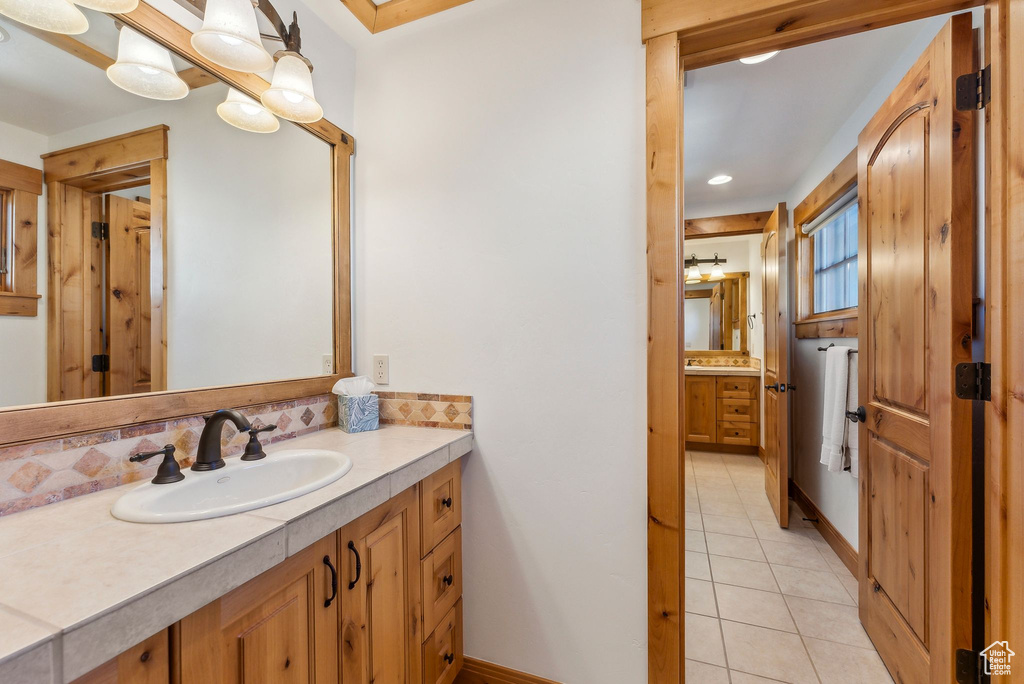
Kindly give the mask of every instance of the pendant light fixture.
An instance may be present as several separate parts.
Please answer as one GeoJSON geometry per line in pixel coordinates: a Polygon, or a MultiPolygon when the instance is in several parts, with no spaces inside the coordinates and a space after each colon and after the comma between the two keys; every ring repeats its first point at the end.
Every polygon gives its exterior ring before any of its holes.
{"type": "Polygon", "coordinates": [[[258,102],[233,88],[229,88],[227,99],[217,107],[217,112],[221,119],[235,127],[249,132],[262,133],[274,133],[280,128],[279,120],[258,102]]]}
{"type": "Polygon", "coordinates": [[[261,39],[255,11],[252,0],[207,0],[202,29],[192,36],[191,44],[202,56],[223,67],[245,73],[256,73],[266,71],[273,67],[273,59],[264,47],[261,39]]]}
{"type": "Polygon", "coordinates": [[[323,118],[323,110],[314,97],[311,69],[305,60],[295,53],[286,51],[279,53],[271,85],[261,96],[262,103],[271,113],[291,121],[302,123],[313,123],[323,118]]]}
{"type": "Polygon", "coordinates": [[[702,278],[697,259],[695,254],[691,255],[690,264],[686,274],[685,284],[694,284],[702,282],[702,278]]]}
{"type": "Polygon", "coordinates": [[[0,14],[25,25],[50,32],[69,35],[76,35],[86,32],[89,27],[88,20],[83,12],[68,0],[0,0],[0,14]]]}
{"type": "Polygon", "coordinates": [[[116,13],[126,13],[135,10],[139,4],[139,0],[72,0],[77,5],[101,12],[116,13]]]}
{"type": "Polygon", "coordinates": [[[714,261],[709,277],[710,281],[724,280],[725,276],[724,270],[719,262],[718,254],[715,252],[714,261]]]}
{"type": "Polygon", "coordinates": [[[178,75],[174,67],[168,50],[130,28],[125,26],[120,29],[117,61],[107,69],[107,75],[110,81],[119,87],[133,94],[157,100],[176,100],[184,98],[189,92],[189,87],[178,75]]]}

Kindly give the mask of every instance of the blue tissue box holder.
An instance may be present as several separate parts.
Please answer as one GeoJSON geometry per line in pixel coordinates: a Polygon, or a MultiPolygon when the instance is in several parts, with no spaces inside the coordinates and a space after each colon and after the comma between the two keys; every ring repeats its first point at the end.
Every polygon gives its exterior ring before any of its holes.
{"type": "Polygon", "coordinates": [[[346,433],[356,433],[377,430],[379,426],[379,403],[378,396],[374,394],[362,396],[338,396],[339,410],[339,425],[346,433]]]}

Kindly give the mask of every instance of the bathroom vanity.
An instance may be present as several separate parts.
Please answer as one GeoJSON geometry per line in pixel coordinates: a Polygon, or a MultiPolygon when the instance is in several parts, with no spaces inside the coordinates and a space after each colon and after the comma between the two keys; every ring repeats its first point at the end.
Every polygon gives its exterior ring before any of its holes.
{"type": "MultiPolygon", "coordinates": [[[[108,509],[131,487],[120,487],[0,519],[0,540],[5,546],[0,603],[25,615],[25,631],[0,630],[0,681],[154,684],[265,681],[451,683],[462,665],[461,459],[473,446],[470,432],[446,429],[388,426],[374,432],[351,435],[331,429],[285,442],[282,448],[337,449],[353,459],[352,470],[333,483],[298,498],[240,514],[185,523],[139,524],[112,519],[108,509]],[[54,625],[48,635],[37,624],[54,625]]],[[[19,620],[3,614],[5,624],[13,628],[19,620]]],[[[278,449],[269,447],[268,461],[278,449]]]]}
{"type": "Polygon", "coordinates": [[[697,449],[710,447],[742,453],[756,453],[760,440],[760,369],[744,367],[721,367],[687,366],[685,378],[686,397],[685,404],[685,426],[687,447],[697,449]]]}

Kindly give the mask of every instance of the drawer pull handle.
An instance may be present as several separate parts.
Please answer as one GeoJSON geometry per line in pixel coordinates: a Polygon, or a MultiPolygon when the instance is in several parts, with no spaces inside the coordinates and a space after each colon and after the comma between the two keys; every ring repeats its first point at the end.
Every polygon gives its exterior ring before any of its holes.
{"type": "Polygon", "coordinates": [[[348,548],[355,556],[356,570],[356,576],[349,584],[349,590],[354,589],[358,582],[361,576],[361,559],[357,549],[356,548],[353,541],[349,541],[348,548]]]}
{"type": "Polygon", "coordinates": [[[454,654],[449,653],[444,656],[443,655],[443,659],[449,666],[453,663],[455,658],[454,654]]]}
{"type": "Polygon", "coordinates": [[[445,575],[442,580],[445,585],[449,587],[453,585],[454,579],[453,575],[445,575]]]}
{"type": "Polygon", "coordinates": [[[325,600],[324,605],[325,608],[329,607],[337,596],[338,586],[338,581],[336,568],[333,565],[330,560],[330,556],[326,555],[323,558],[323,562],[331,572],[331,585],[332,593],[330,597],[325,600]]]}
{"type": "Polygon", "coordinates": [[[440,500],[441,504],[445,507],[451,509],[453,504],[453,500],[451,496],[440,500]]]}

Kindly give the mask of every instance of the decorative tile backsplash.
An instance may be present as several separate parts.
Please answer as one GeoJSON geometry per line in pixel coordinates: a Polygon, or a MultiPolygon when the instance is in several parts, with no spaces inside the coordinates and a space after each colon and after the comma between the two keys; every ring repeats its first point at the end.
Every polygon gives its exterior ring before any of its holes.
{"type": "MultiPolygon", "coordinates": [[[[177,450],[175,455],[184,468],[194,461],[204,422],[202,415],[22,445],[0,449],[0,516],[153,477],[161,459],[157,456],[145,463],[131,463],[129,457],[142,452],[156,450],[167,444],[174,444],[177,450]]],[[[271,444],[337,425],[337,403],[333,395],[320,395],[294,400],[250,407],[240,411],[255,425],[276,424],[278,429],[260,436],[263,444],[271,444]]],[[[249,435],[240,434],[230,422],[225,425],[222,437],[222,450],[225,457],[241,454],[249,435]]]]}
{"type": "Polygon", "coordinates": [[[707,355],[701,355],[700,352],[687,352],[685,356],[687,364],[695,366],[732,367],[743,367],[757,369],[761,367],[761,359],[753,358],[747,355],[731,355],[727,356],[707,355]]]}
{"type": "Polygon", "coordinates": [[[472,429],[472,397],[461,395],[431,394],[402,392],[386,392],[378,391],[380,418],[380,423],[398,425],[444,428],[466,430],[472,429]]]}

